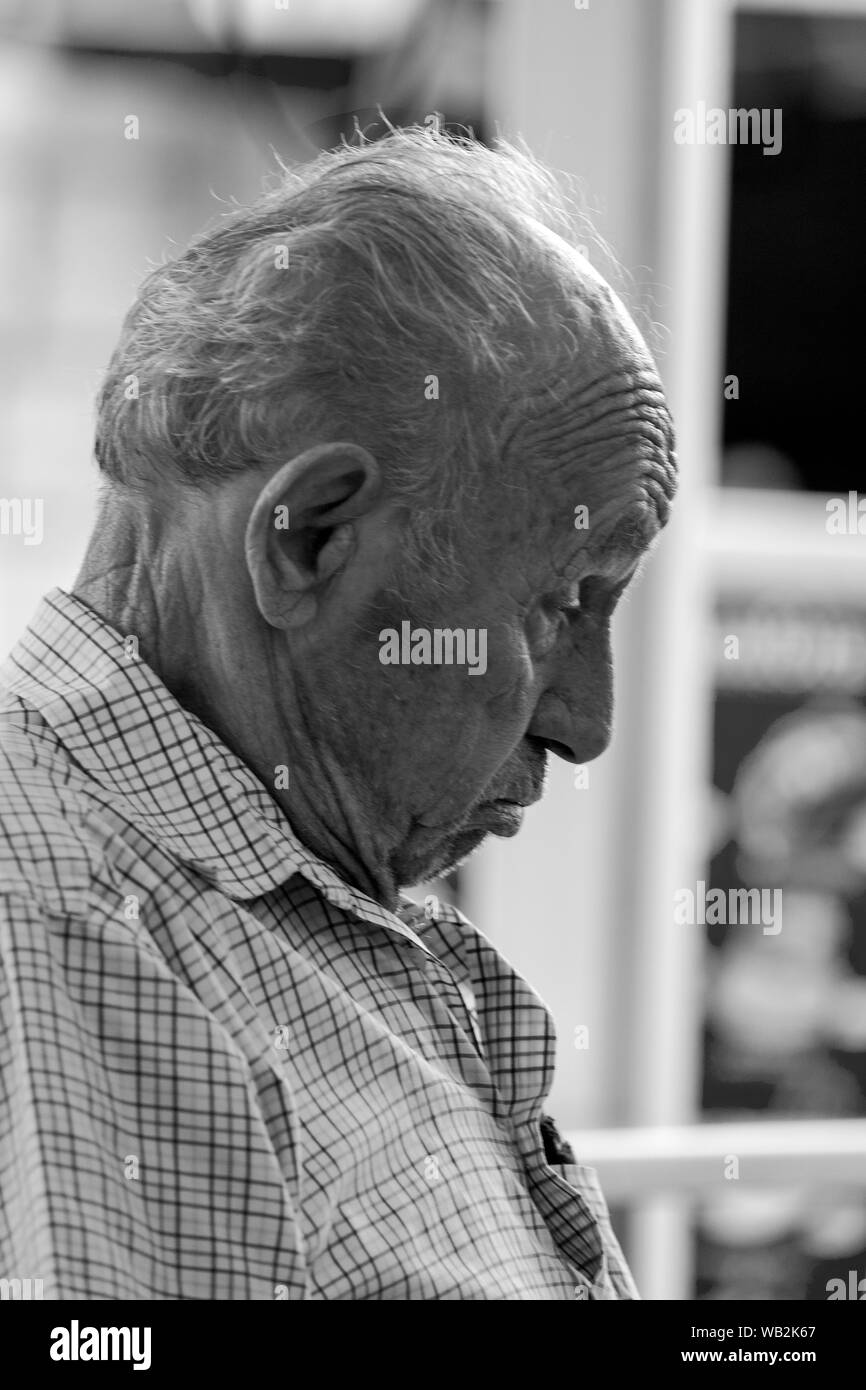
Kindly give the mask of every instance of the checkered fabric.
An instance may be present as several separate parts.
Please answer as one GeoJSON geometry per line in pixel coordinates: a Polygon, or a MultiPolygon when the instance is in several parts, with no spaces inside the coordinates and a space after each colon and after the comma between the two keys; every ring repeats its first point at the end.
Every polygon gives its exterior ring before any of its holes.
{"type": "Polygon", "coordinates": [[[0,1278],[42,1278],[46,1299],[550,1300],[637,1297],[591,1168],[548,1162],[542,1140],[542,1105],[552,1080],[555,1033],[546,1007],[479,931],[451,906],[405,902],[395,914],[353,889],[303,847],[267,789],[200,720],[185,711],[125,639],[79,601],[55,588],[0,671],[0,1278]]]}

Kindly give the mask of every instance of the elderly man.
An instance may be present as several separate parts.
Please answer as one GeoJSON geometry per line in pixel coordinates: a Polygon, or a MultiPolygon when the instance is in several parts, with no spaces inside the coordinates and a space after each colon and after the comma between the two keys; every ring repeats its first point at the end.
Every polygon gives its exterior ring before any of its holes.
{"type": "Polygon", "coordinates": [[[320,157],[149,275],[125,323],[100,399],[96,452],[104,480],[98,524],[72,592],[51,591],[3,668],[0,706],[2,1025],[0,1264],[4,1275],[42,1279],[46,1298],[558,1300],[637,1296],[591,1170],[576,1163],[543,1110],[555,1055],[552,1022],[540,999],[461,913],[430,898],[422,908],[400,892],[456,865],[490,833],[512,836],[542,787],[547,751],[581,764],[603,751],[611,729],[610,615],[667,514],[675,483],[670,421],[651,357],[616,296],[571,245],[552,181],[527,156],[415,129],[320,157]]]}

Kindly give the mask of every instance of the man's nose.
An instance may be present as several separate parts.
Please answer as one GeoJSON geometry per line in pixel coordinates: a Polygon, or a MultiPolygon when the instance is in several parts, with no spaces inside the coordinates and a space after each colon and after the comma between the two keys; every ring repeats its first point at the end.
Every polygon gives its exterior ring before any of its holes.
{"type": "Polygon", "coordinates": [[[593,760],[606,749],[611,739],[613,716],[613,674],[609,635],[595,634],[590,642],[582,643],[578,649],[570,648],[552,672],[538,703],[527,735],[544,743],[551,752],[571,763],[582,764],[593,760]]]}

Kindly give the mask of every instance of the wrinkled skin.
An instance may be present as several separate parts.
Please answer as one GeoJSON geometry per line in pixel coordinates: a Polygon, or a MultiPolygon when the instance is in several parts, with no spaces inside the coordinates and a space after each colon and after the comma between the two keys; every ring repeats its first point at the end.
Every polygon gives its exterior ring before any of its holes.
{"type": "Polygon", "coordinates": [[[513,491],[492,487],[479,515],[468,518],[463,577],[451,593],[426,592],[423,577],[399,574],[405,513],[388,498],[376,461],[364,448],[308,441],[276,473],[237,476],[199,497],[161,487],[157,501],[115,504],[92,541],[74,591],[123,634],[138,633],[142,656],[184,705],[199,715],[254,770],[285,810],[299,839],[363,892],[392,908],[400,889],[458,864],[488,833],[515,834],[523,807],[540,797],[547,750],[579,764],[599,756],[610,740],[612,713],[610,621],[615,604],[667,516],[675,476],[670,421],[652,359],[622,306],[584,260],[546,233],[547,255],[564,268],[569,281],[554,292],[567,304],[580,350],[568,360],[567,388],[552,407],[543,396],[516,404],[512,446],[533,478],[531,499],[516,506],[513,491]],[[414,626],[487,629],[487,671],[471,677],[465,666],[382,665],[379,632],[407,620],[414,626]],[[276,505],[289,507],[290,529],[276,531],[273,519],[276,505]],[[290,787],[274,791],[274,769],[290,768],[290,787]],[[589,507],[589,529],[574,527],[576,504],[589,507]]]}

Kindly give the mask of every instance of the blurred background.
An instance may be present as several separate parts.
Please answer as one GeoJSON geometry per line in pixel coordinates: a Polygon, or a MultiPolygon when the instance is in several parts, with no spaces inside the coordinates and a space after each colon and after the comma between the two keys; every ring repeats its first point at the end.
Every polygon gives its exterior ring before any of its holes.
{"type": "Polygon", "coordinates": [[[580,181],[587,207],[627,272],[632,300],[650,320],[678,431],[683,484],[673,523],[615,626],[618,717],[613,747],[586,770],[560,764],[517,841],[492,841],[450,881],[421,887],[453,898],[532,982],[554,1012],[560,1042],[552,1111],[584,1162],[596,1164],[644,1297],[671,1299],[866,1298],[866,470],[857,422],[866,288],[862,179],[866,149],[866,0],[741,4],[728,0],[132,0],[0,0],[0,651],[12,646],[46,588],[72,584],[92,521],[97,477],[92,452],[93,398],[123,317],[145,272],[233,202],[253,199],[267,173],[353,135],[440,114],[444,125],[525,138],[537,156],[580,181]],[[768,157],[759,145],[677,144],[674,111],[707,107],[781,110],[782,150],[768,157]],[[782,890],[783,929],[677,922],[675,895],[705,887],[782,890]],[[41,536],[13,499],[44,500],[41,536]]]}

